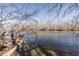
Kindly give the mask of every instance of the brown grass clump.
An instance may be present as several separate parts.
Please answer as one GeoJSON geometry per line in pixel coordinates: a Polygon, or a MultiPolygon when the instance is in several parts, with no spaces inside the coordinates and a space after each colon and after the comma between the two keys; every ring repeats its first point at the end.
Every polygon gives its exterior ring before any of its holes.
{"type": "Polygon", "coordinates": [[[8,51],[13,47],[12,42],[11,40],[3,39],[5,40],[0,40],[0,56],[4,54],[8,51]]]}

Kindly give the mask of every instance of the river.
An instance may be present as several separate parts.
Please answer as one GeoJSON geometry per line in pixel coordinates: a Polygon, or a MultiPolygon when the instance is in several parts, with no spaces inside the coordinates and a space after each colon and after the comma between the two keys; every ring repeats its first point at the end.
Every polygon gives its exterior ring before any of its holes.
{"type": "Polygon", "coordinates": [[[67,31],[59,31],[61,32],[55,31],[56,32],[52,31],[40,31],[38,32],[37,33],[37,37],[38,35],[37,39],[33,34],[33,36],[29,34],[30,35],[25,36],[24,39],[30,44],[34,42],[36,40],[38,46],[43,47],[43,48],[52,50],[55,49],[67,52],[71,53],[73,55],[79,55],[79,32],[77,31],[72,31],[74,32],[70,31],[69,32],[67,31]],[[36,39],[35,40],[35,38],[36,38],[36,39]]]}

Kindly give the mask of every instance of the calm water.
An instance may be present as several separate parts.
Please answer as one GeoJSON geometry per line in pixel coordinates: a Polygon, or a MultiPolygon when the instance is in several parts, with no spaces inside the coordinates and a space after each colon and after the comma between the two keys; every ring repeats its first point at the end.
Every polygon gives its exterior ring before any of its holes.
{"type": "Polygon", "coordinates": [[[74,55],[79,55],[79,32],[38,32],[37,35],[38,33],[38,37],[37,38],[33,36],[33,38],[30,34],[24,37],[24,38],[29,44],[33,43],[33,42],[35,39],[36,38],[38,46],[52,50],[55,49],[62,50],[63,51],[72,53],[74,55]],[[27,38],[27,39],[26,40],[26,38],[27,38]]]}

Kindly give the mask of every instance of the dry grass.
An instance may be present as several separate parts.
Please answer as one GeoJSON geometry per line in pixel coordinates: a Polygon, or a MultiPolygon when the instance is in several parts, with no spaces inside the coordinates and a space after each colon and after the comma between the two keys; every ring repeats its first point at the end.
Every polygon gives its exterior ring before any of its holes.
{"type": "Polygon", "coordinates": [[[0,40],[0,55],[2,55],[6,53],[8,51],[13,47],[12,41],[11,40],[3,39],[5,40],[0,40]]]}

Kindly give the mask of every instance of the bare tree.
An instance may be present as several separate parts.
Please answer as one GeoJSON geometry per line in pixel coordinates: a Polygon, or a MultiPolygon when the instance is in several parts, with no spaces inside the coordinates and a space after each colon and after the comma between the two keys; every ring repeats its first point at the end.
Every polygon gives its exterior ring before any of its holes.
{"type": "MultiPolygon", "coordinates": [[[[79,4],[77,3],[66,3],[68,4],[64,3],[52,3],[50,4],[51,3],[47,4],[48,8],[47,15],[51,13],[53,14],[53,12],[56,16],[55,19],[57,19],[60,15],[64,7],[66,6],[66,7],[62,14],[62,19],[63,17],[62,22],[64,19],[64,17],[70,14],[74,11],[78,12],[79,14],[79,4]]],[[[60,22],[60,19],[57,20],[59,25],[60,22]]],[[[75,20],[73,21],[71,22],[73,22],[77,21],[75,20]]],[[[52,20],[51,22],[53,22],[52,20]]],[[[50,20],[50,19],[49,18],[49,20],[50,20]]],[[[63,22],[63,24],[64,24],[64,23],[63,22]]],[[[74,26],[75,26],[75,25],[74,24],[74,26]]]]}

